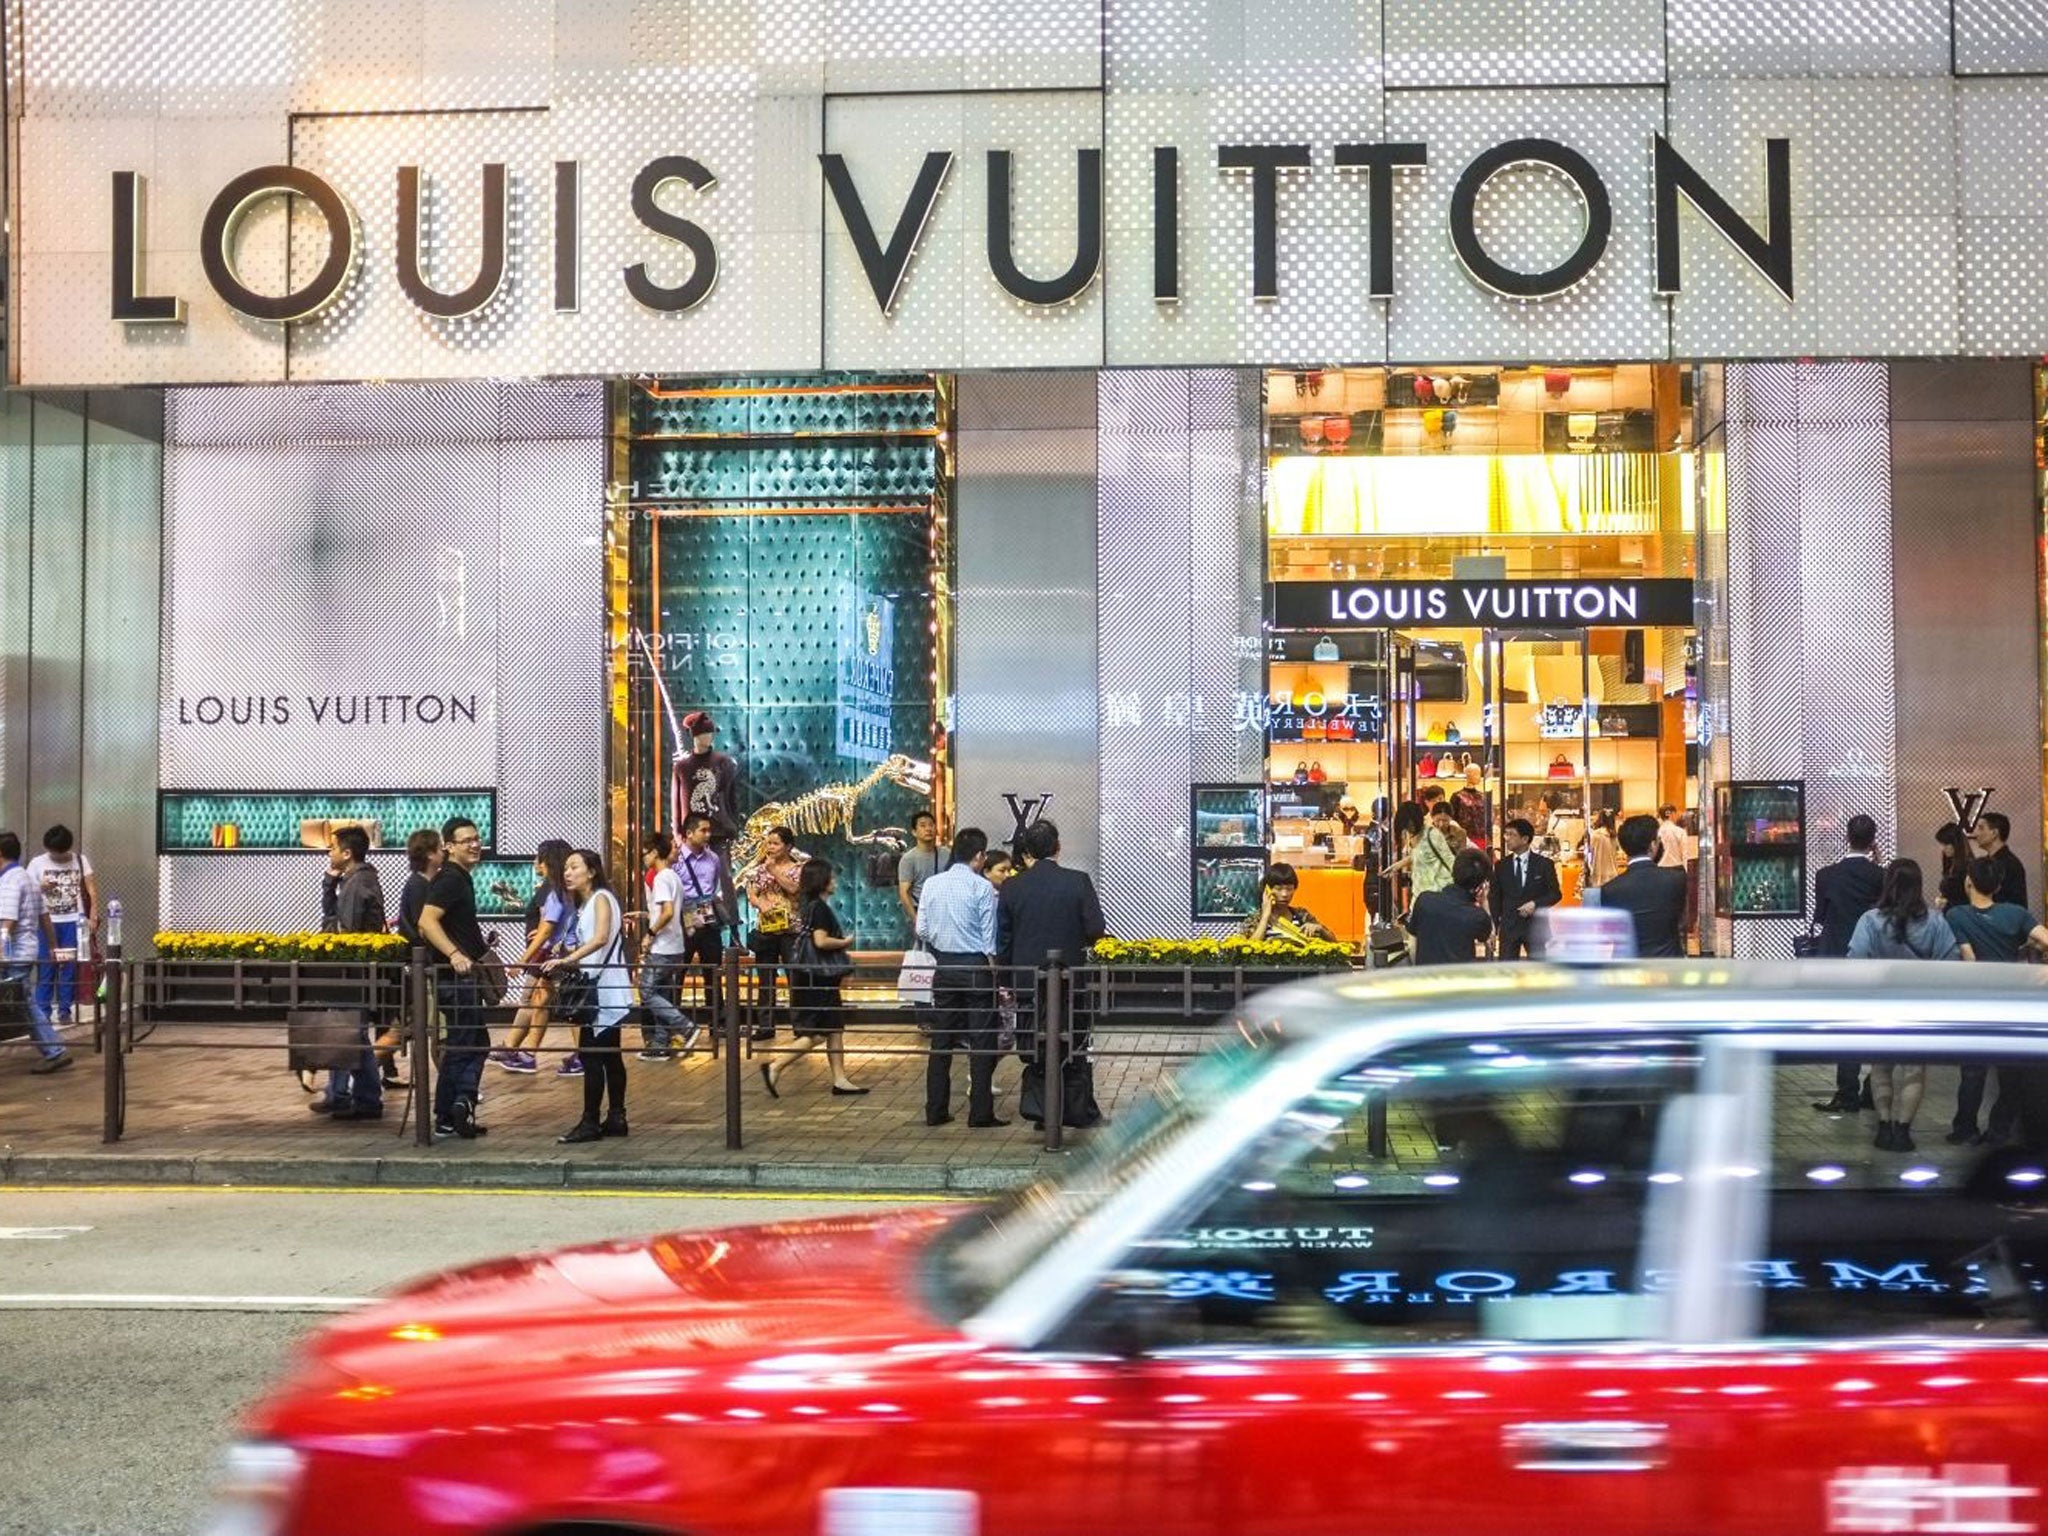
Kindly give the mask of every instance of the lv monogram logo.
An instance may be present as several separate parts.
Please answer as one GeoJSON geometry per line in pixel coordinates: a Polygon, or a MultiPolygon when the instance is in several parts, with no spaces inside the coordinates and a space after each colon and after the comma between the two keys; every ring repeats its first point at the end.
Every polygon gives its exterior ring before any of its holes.
{"type": "Polygon", "coordinates": [[[1994,791],[1989,787],[1967,790],[1950,786],[1943,791],[1959,827],[1966,834],[1972,831],[1985,810],[1994,791]]]}
{"type": "Polygon", "coordinates": [[[1013,792],[1005,792],[1003,797],[1012,815],[1014,822],[1011,842],[1021,838],[1030,826],[1041,819],[1051,800],[1050,792],[1033,797],[1021,797],[1013,792]]]}

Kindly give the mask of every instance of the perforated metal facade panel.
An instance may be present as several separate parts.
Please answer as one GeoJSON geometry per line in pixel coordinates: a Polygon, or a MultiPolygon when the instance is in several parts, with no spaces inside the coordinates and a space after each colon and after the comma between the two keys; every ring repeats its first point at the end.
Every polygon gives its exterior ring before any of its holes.
{"type": "MultiPolygon", "coordinates": [[[[2027,354],[2048,348],[2048,240],[2037,187],[2048,108],[2048,20],[2021,0],[1051,0],[1028,6],[965,0],[254,0],[226,28],[203,0],[31,0],[15,13],[17,369],[25,383],[216,382],[625,372],[1346,362],[1517,356],[1580,358],[2027,354]],[[1614,237],[1593,276],[1564,295],[1532,304],[1479,288],[1450,253],[1449,192],[1479,149],[1528,135],[1554,136],[1590,157],[1614,202],[1614,237]],[[355,285],[335,312],[292,328],[238,317],[210,289],[199,264],[200,223],[215,192],[238,171],[287,161],[329,176],[357,209],[364,241],[355,285]],[[1682,216],[1686,291],[1670,300],[1652,291],[1647,136],[1662,130],[1745,217],[1761,222],[1762,139],[1790,137],[1795,298],[1788,303],[1690,208],[1682,216]],[[431,189],[432,275],[446,284],[474,269],[478,166],[507,165],[513,216],[506,283],[473,319],[428,321],[400,293],[394,268],[395,168],[418,163],[431,189]],[[1029,275],[1059,273],[1077,252],[1076,150],[1101,148],[1106,186],[1102,270],[1071,304],[1038,310],[1002,290],[986,251],[987,152],[1016,154],[1016,255],[1029,275]],[[628,296],[620,272],[637,261],[674,283],[691,259],[632,214],[635,173],[662,154],[694,155],[717,184],[661,196],[717,242],[718,283],[687,313],[655,313],[628,296]],[[954,158],[893,313],[881,313],[817,163],[843,153],[885,243],[926,151],[954,158]],[[109,318],[112,171],[146,176],[145,290],[186,299],[184,325],[123,325],[109,318]],[[1426,142],[1429,166],[1398,178],[1395,297],[1368,296],[1369,219],[1364,178],[1333,168],[1336,145],[1426,142]],[[1275,297],[1252,296],[1252,178],[1217,162],[1224,145],[1306,145],[1311,163],[1279,177],[1275,297]],[[580,294],[573,312],[554,307],[555,161],[581,163],[580,294]],[[1154,298],[1154,149],[1177,147],[1178,295],[1154,298]]],[[[1532,264],[1573,244],[1581,214],[1553,174],[1503,170],[1477,206],[1477,237],[1498,254],[1532,264]]],[[[279,293],[325,246],[311,214],[287,221],[273,198],[241,230],[237,262],[255,288],[279,293]]]]}
{"type": "MultiPolygon", "coordinates": [[[[1820,365],[1744,364],[1727,369],[1728,685],[1730,772],[1734,779],[1799,779],[1805,781],[1809,870],[1840,855],[1842,828],[1854,813],[1875,817],[1884,849],[1898,849],[1895,657],[1891,593],[1892,531],[1888,369],[1881,362],[1820,365]]],[[[1739,921],[1732,926],[1736,956],[1788,956],[1800,923],[1787,919],[1739,921]]]]}
{"type": "Polygon", "coordinates": [[[1258,642],[1257,567],[1263,556],[1263,534],[1247,535],[1247,494],[1256,527],[1256,438],[1243,432],[1242,377],[1230,369],[1101,374],[1099,385],[1098,474],[1101,897],[1111,931],[1126,936],[1184,936],[1191,928],[1191,858],[1188,785],[1210,775],[1222,782],[1261,776],[1263,732],[1237,732],[1224,686],[1235,683],[1231,664],[1258,642]]]}
{"type": "MultiPolygon", "coordinates": [[[[603,829],[604,715],[600,533],[605,461],[604,391],[600,385],[518,383],[410,387],[171,391],[166,412],[160,781],[166,788],[352,790],[498,786],[497,847],[526,854],[546,835],[594,846],[603,829]],[[432,722],[411,700],[473,701],[474,714],[437,702],[432,722]]],[[[174,928],[279,917],[261,874],[271,861],[251,856],[173,855],[162,860],[163,921],[174,928]]]]}

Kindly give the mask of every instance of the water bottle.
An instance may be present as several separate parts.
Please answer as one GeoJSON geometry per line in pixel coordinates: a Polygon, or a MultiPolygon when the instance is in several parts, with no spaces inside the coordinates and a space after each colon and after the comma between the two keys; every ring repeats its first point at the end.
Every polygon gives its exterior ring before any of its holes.
{"type": "Polygon", "coordinates": [[[122,903],[117,899],[112,899],[107,904],[105,941],[111,950],[122,945],[122,930],[123,910],[122,903]]]}

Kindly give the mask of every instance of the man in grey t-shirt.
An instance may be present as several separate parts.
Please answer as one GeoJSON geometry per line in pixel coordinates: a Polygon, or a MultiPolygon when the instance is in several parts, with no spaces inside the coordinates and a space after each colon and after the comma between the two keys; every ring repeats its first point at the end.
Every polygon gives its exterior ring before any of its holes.
{"type": "Polygon", "coordinates": [[[912,821],[914,846],[901,855],[898,866],[898,894],[907,920],[915,932],[917,902],[925,881],[949,866],[950,855],[937,847],[937,822],[934,814],[927,810],[917,812],[912,821]]]}

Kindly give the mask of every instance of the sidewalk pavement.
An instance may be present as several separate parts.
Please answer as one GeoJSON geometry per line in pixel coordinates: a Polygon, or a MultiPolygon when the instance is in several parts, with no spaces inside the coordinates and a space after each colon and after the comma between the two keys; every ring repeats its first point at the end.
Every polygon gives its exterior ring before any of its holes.
{"type": "MultiPolygon", "coordinates": [[[[725,1063],[702,1044],[693,1056],[662,1062],[639,1061],[637,1031],[627,1041],[629,1138],[575,1146],[555,1142],[581,1115],[582,1081],[557,1078],[570,1036],[553,1030],[537,1076],[523,1076],[486,1066],[480,1115],[488,1136],[418,1147],[412,1123],[400,1124],[410,1094],[388,1092],[383,1121],[335,1123],[307,1109],[312,1102],[286,1067],[283,1026],[163,1025],[128,1054],[126,1128],[119,1143],[102,1144],[103,1064],[86,1027],[69,1032],[73,1069],[34,1077],[25,1040],[0,1043],[0,1182],[568,1186],[987,1193],[1063,1166],[1066,1156],[1043,1151],[1043,1134],[1015,1116],[1019,1060],[1007,1055],[997,1067],[999,1129],[966,1126],[966,1063],[953,1062],[952,1124],[928,1128],[922,1115],[926,1058],[909,1053],[924,1037],[898,1027],[848,1030],[849,1076],[872,1090],[862,1097],[833,1097],[822,1048],[778,1069],[780,1099],[769,1098],[759,1070],[794,1044],[785,1029],[772,1044],[750,1045],[742,1062],[743,1149],[725,1147],[725,1063]]],[[[1096,1092],[1104,1114],[1115,1117],[1183,1063],[1155,1053],[1199,1051],[1213,1038],[1207,1027],[1168,1034],[1097,1031],[1096,1092]]],[[[1085,1148],[1091,1132],[1068,1130],[1067,1148],[1085,1148]]]]}
{"type": "MultiPolygon", "coordinates": [[[[786,1031],[772,1045],[748,1046],[742,1064],[743,1149],[725,1148],[725,1063],[708,1052],[659,1063],[628,1057],[630,1138],[565,1148],[554,1140],[580,1117],[582,1081],[557,1078],[565,1032],[535,1077],[486,1067],[481,1117],[490,1134],[474,1142],[446,1140],[421,1148],[401,1116],[409,1094],[390,1095],[382,1122],[336,1124],[307,1110],[310,1101],[286,1067],[282,1026],[162,1025],[127,1056],[127,1121],[121,1142],[101,1144],[102,1066],[86,1027],[69,1032],[75,1067],[53,1076],[32,1076],[25,1040],[0,1043],[0,1184],[204,1184],[434,1187],[722,1189],[983,1195],[1065,1167],[1068,1155],[1043,1151],[1043,1135],[1016,1117],[1017,1058],[999,1063],[997,1113],[1013,1122],[995,1130],[966,1127],[965,1062],[954,1062],[953,1124],[924,1125],[922,1036],[898,1026],[848,1030],[849,1075],[872,1090],[863,1097],[833,1097],[822,1050],[786,1067],[775,1100],[762,1087],[759,1068],[791,1048],[786,1031]]],[[[1832,1069],[1821,1064],[1776,1073],[1772,1159],[1779,1187],[1828,1162],[1886,1186],[1912,1166],[1963,1176],[1984,1153],[1942,1141],[1955,1098],[1956,1069],[1933,1067],[1912,1158],[1872,1151],[1873,1117],[1816,1115],[1810,1104],[1832,1093],[1832,1069]]],[[[1186,1060],[1217,1038],[1211,1026],[1169,1031],[1096,1030],[1096,1097],[1111,1119],[1131,1109],[1186,1060]]],[[[1395,1104],[1389,1116],[1387,1171],[1410,1179],[1449,1164],[1416,1106],[1395,1104]]],[[[1563,1112],[1554,1088],[1527,1092],[1512,1114],[1541,1145],[1563,1112]]],[[[1066,1148],[1081,1152],[1099,1132],[1068,1131],[1066,1148]]],[[[1348,1145],[1333,1152],[1366,1167],[1366,1148],[1348,1145]]]]}

